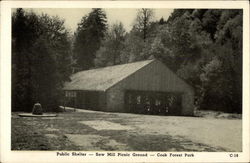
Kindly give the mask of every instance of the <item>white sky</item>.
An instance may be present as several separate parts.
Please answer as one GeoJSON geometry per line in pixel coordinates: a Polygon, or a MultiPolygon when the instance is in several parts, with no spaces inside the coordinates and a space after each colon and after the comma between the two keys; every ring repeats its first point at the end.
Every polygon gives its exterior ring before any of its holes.
{"type": "MultiPolygon", "coordinates": [[[[65,19],[65,26],[73,33],[76,29],[78,24],[83,16],[87,15],[91,10],[90,8],[72,9],[57,9],[59,8],[35,9],[31,9],[36,13],[40,14],[43,13],[48,13],[46,14],[55,16],[56,15],[63,19],[65,19]]],[[[137,10],[138,9],[130,9],[132,8],[126,9],[114,9],[110,8],[108,9],[104,9],[106,13],[108,22],[109,26],[110,25],[116,22],[122,22],[126,30],[128,31],[131,29],[136,16],[137,10]]],[[[173,10],[174,9],[154,9],[154,14],[155,12],[154,18],[155,20],[159,20],[162,16],[166,21],[170,15],[173,10]]]]}

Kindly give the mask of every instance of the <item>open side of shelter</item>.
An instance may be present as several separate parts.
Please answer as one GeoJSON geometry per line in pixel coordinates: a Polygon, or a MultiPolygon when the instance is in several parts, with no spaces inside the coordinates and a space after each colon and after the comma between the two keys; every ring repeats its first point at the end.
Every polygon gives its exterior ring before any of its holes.
{"type": "Polygon", "coordinates": [[[193,115],[194,107],[193,103],[194,99],[194,93],[193,88],[180,78],[166,66],[158,60],[147,60],[138,62],[131,63],[84,71],[82,71],[72,75],[72,81],[65,84],[64,88],[66,97],[66,105],[73,107],[95,110],[118,112],[127,112],[147,114],[176,115],[193,115]]]}

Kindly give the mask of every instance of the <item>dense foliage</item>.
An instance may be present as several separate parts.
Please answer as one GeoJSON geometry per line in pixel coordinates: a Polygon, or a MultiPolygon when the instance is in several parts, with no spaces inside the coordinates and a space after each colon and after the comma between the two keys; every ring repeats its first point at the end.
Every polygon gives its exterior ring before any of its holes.
{"type": "Polygon", "coordinates": [[[94,9],[87,15],[83,17],[72,39],[64,26],[64,22],[57,17],[51,17],[47,15],[38,16],[31,12],[25,12],[21,9],[17,9],[13,14],[12,19],[12,105],[14,110],[20,108],[24,110],[30,110],[33,103],[38,101],[47,106],[56,106],[60,98],[62,85],[68,78],[72,64],[79,70],[90,69],[96,67],[101,67],[155,58],[160,60],[195,88],[195,103],[198,109],[216,110],[242,113],[242,14],[242,10],[196,9],[178,9],[174,10],[168,20],[154,20],[154,11],[150,9],[139,9],[133,27],[130,31],[126,31],[122,23],[118,22],[108,27],[106,15],[103,9],[94,9]],[[71,53],[72,48],[74,62],[72,62],[71,53]]]}
{"type": "Polygon", "coordinates": [[[18,110],[27,111],[31,111],[32,107],[35,102],[40,102],[45,111],[50,111],[56,109],[60,101],[62,93],[61,89],[64,81],[68,80],[70,74],[71,54],[71,45],[69,35],[64,26],[64,21],[56,17],[52,17],[45,15],[38,16],[31,12],[26,12],[22,9],[17,9],[12,16],[12,110],[14,111],[18,110]]]}

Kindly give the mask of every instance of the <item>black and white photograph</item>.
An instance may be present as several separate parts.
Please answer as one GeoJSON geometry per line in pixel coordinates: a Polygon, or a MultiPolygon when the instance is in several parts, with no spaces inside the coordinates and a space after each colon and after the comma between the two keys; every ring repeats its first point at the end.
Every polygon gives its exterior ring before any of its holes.
{"type": "Polygon", "coordinates": [[[229,152],[228,157],[238,157],[243,150],[243,108],[249,110],[248,106],[243,107],[243,60],[243,38],[244,34],[243,21],[244,13],[242,8],[174,8],[164,7],[160,8],[148,7],[125,8],[89,7],[79,6],[79,8],[51,8],[11,7],[11,57],[10,123],[10,152],[53,151],[56,156],[73,156],[98,155],[97,150],[102,156],[135,157],[194,157],[193,152],[203,152],[214,153],[229,152]]]}

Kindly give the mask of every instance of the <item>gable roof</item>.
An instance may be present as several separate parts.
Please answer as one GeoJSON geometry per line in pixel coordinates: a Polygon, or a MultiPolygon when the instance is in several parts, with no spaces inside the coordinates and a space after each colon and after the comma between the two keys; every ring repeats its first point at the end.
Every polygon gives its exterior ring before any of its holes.
{"type": "Polygon", "coordinates": [[[111,87],[125,78],[147,65],[154,61],[155,60],[144,60],[146,61],[142,61],[125,64],[112,66],[101,68],[88,70],[79,72],[74,74],[70,77],[72,81],[64,83],[64,90],[81,90],[100,91],[104,91],[111,87]]]}

